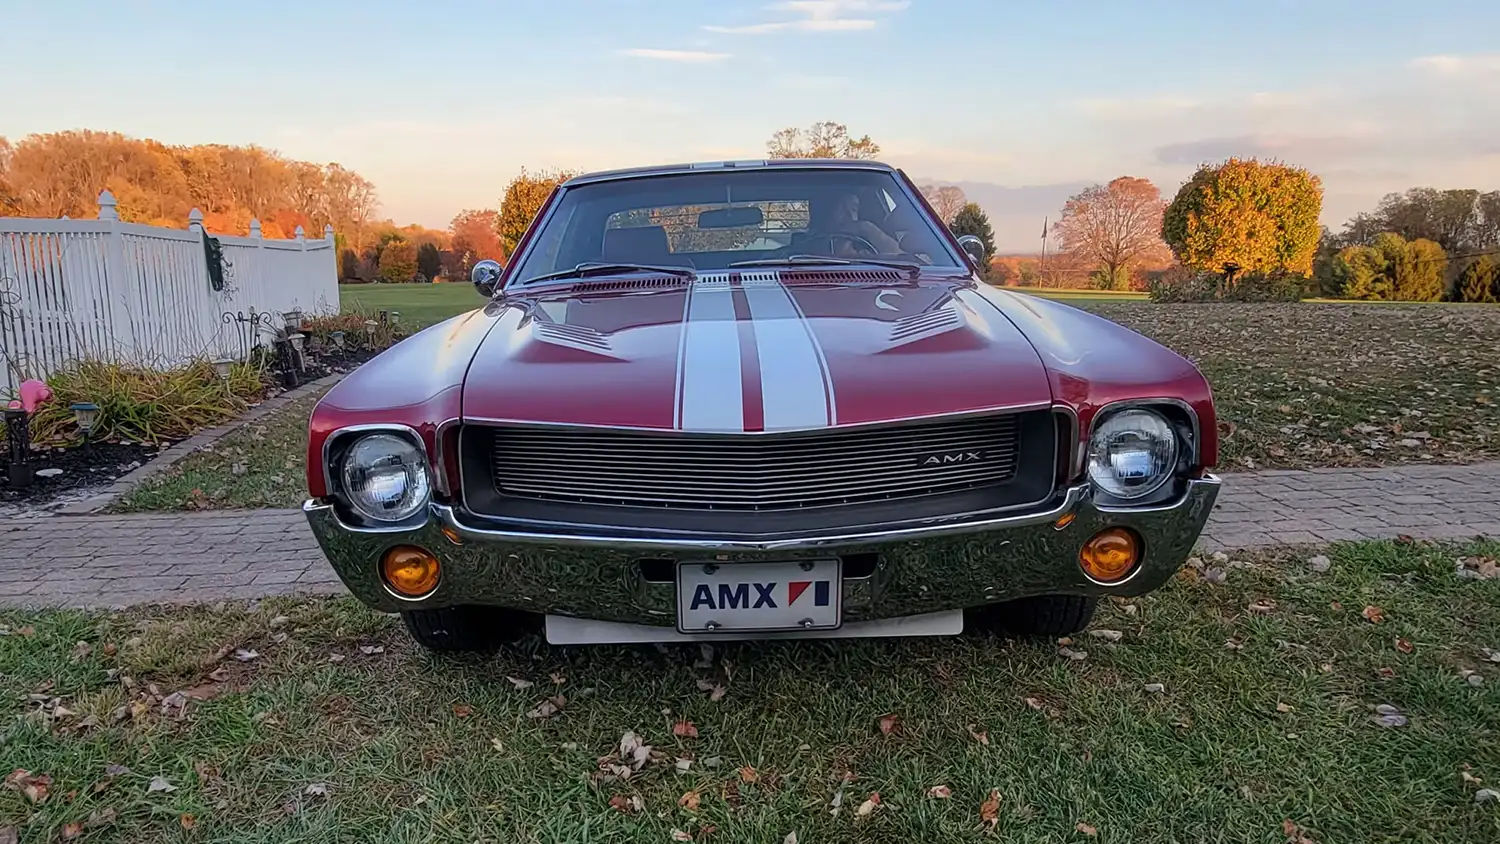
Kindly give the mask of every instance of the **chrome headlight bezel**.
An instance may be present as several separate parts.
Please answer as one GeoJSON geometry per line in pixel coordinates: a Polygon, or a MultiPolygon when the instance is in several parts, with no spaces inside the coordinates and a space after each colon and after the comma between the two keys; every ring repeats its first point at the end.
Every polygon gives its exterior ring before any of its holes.
{"type": "Polygon", "coordinates": [[[330,436],[325,447],[325,464],[330,490],[343,509],[365,526],[387,528],[426,520],[433,494],[434,476],[425,446],[415,429],[395,426],[361,426],[338,431],[330,436]],[[399,509],[379,509],[369,506],[351,486],[353,473],[360,470],[349,461],[366,457],[359,449],[361,445],[374,448],[377,455],[383,445],[386,458],[400,456],[398,464],[406,468],[403,498],[408,498],[399,509]]]}
{"type": "Polygon", "coordinates": [[[1193,458],[1195,439],[1190,426],[1182,424],[1184,412],[1191,418],[1191,411],[1176,405],[1134,402],[1104,409],[1095,417],[1083,450],[1085,475],[1100,498],[1124,505],[1149,504],[1166,492],[1174,478],[1180,477],[1193,458]],[[1115,449],[1122,439],[1134,439],[1142,459],[1153,464],[1152,473],[1143,480],[1136,478],[1123,481],[1119,469],[1121,456],[1115,449]]]}

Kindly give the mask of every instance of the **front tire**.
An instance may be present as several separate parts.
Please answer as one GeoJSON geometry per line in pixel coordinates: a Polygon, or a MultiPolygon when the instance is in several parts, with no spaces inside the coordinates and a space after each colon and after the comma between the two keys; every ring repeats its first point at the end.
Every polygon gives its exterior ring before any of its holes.
{"type": "Polygon", "coordinates": [[[473,605],[462,605],[449,607],[408,611],[400,614],[411,637],[420,645],[429,650],[446,653],[467,652],[489,652],[516,641],[537,628],[537,620],[532,614],[492,607],[473,605]]]}
{"type": "Polygon", "coordinates": [[[1069,595],[1044,595],[1019,599],[996,605],[979,608],[971,613],[971,620],[976,628],[1022,636],[1068,636],[1084,630],[1092,621],[1098,602],[1096,597],[1069,595]]]}

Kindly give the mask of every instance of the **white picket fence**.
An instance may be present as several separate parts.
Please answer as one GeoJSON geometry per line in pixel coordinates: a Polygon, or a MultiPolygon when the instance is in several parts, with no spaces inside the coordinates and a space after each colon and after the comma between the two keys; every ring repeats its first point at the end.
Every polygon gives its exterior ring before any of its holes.
{"type": "Polygon", "coordinates": [[[120,221],[113,196],[107,191],[100,194],[98,220],[0,218],[0,397],[14,392],[23,378],[42,378],[71,361],[85,359],[113,360],[166,368],[197,358],[239,357],[249,326],[232,320],[235,314],[271,313],[271,330],[282,325],[282,313],[297,310],[310,314],[338,312],[337,255],[331,226],[321,239],[308,240],[300,226],[293,240],[263,239],[258,221],[252,221],[250,237],[219,237],[225,263],[223,290],[212,289],[202,236],[201,214],[194,208],[186,231],[120,221]]]}

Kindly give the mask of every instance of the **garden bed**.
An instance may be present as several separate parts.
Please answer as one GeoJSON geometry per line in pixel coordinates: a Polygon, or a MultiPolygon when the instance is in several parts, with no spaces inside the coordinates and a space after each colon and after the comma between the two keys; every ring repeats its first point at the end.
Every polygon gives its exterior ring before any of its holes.
{"type": "Polygon", "coordinates": [[[33,471],[40,472],[29,486],[13,490],[9,483],[8,467],[0,462],[0,514],[11,508],[28,509],[51,506],[86,497],[152,459],[172,444],[168,442],[152,445],[136,443],[102,442],[83,447],[41,449],[32,451],[33,471]]]}

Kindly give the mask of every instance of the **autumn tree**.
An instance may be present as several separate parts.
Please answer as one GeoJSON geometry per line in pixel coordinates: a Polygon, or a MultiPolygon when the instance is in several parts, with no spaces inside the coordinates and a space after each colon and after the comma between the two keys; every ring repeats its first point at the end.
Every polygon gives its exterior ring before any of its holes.
{"type": "Polygon", "coordinates": [[[503,260],[505,255],[500,238],[499,229],[500,213],[492,209],[466,209],[452,219],[450,226],[452,238],[452,264],[449,275],[468,277],[473,264],[481,260],[503,260]]]}
{"type": "Polygon", "coordinates": [[[1500,219],[1486,220],[1486,208],[1494,207],[1494,201],[1474,189],[1439,190],[1428,187],[1417,187],[1402,193],[1387,194],[1372,212],[1358,214],[1347,223],[1339,238],[1342,245],[1373,245],[1376,237],[1384,233],[1395,233],[1409,241],[1423,239],[1437,242],[1448,254],[1475,251],[1492,245],[1500,219]]]}
{"type": "Polygon", "coordinates": [[[442,265],[440,252],[436,244],[432,242],[423,242],[417,247],[416,259],[417,273],[427,281],[431,281],[442,274],[442,265]]]}
{"type": "Polygon", "coordinates": [[[358,253],[351,249],[345,249],[340,252],[339,279],[345,281],[360,278],[359,261],[358,253]]]}
{"type": "Polygon", "coordinates": [[[1421,239],[1408,241],[1398,234],[1387,232],[1373,237],[1373,245],[1344,247],[1333,259],[1328,271],[1336,296],[1354,299],[1416,301],[1438,301],[1444,294],[1447,257],[1437,242],[1421,239]]]}
{"type": "Polygon", "coordinates": [[[545,172],[533,174],[523,168],[518,176],[509,183],[503,197],[497,225],[501,248],[505,257],[513,254],[528,227],[556,188],[575,174],[570,172],[549,173],[545,172]]]}
{"type": "Polygon", "coordinates": [[[984,260],[983,265],[986,269],[985,275],[996,252],[991,225],[986,214],[978,204],[970,202],[964,205],[948,226],[955,236],[972,235],[980,239],[984,247],[984,260]]]}
{"type": "Polygon", "coordinates": [[[1322,190],[1321,181],[1306,170],[1282,164],[1232,158],[1219,166],[1203,165],[1180,190],[1163,215],[1162,237],[1182,264],[1201,271],[1218,272],[1229,263],[1237,264],[1243,274],[1288,272],[1309,275],[1318,245],[1322,190]]]}
{"type": "Polygon", "coordinates": [[[879,155],[880,147],[867,134],[855,140],[851,138],[845,125],[831,121],[821,121],[805,129],[790,127],[776,132],[767,143],[768,157],[776,159],[801,158],[842,159],[872,159],[879,155]]]}
{"type": "Polygon", "coordinates": [[[1468,264],[1459,275],[1457,286],[1458,301],[1492,303],[1500,301],[1500,269],[1488,255],[1483,255],[1468,264]]]}
{"type": "Polygon", "coordinates": [[[392,240],[381,249],[378,260],[378,275],[387,282],[394,283],[410,282],[415,276],[418,270],[417,261],[417,251],[415,245],[403,240],[392,240]]]}
{"type": "Polygon", "coordinates": [[[920,191],[945,225],[951,223],[956,216],[968,201],[966,196],[961,188],[951,185],[938,186],[934,185],[925,185],[920,187],[920,191]]]}
{"type": "Polygon", "coordinates": [[[1165,204],[1158,189],[1149,180],[1126,176],[1117,178],[1106,185],[1093,185],[1068,200],[1053,230],[1064,252],[1070,253],[1093,268],[1110,289],[1128,289],[1131,271],[1145,260],[1159,260],[1167,250],[1160,235],[1165,204]]]}

